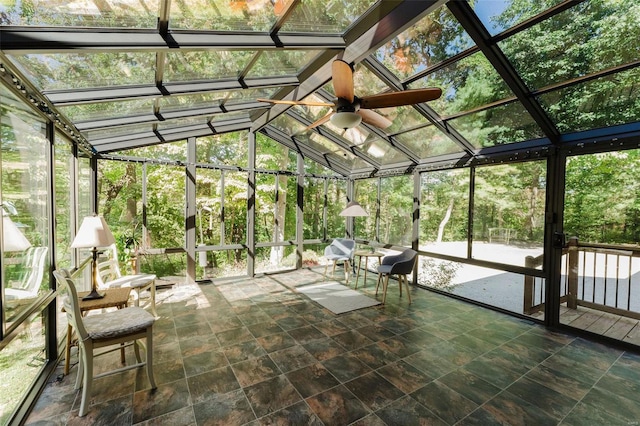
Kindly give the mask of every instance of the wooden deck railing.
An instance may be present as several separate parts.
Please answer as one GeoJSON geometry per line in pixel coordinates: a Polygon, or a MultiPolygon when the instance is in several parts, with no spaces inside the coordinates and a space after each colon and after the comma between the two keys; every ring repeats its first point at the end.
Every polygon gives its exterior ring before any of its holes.
{"type": "MultiPolygon", "coordinates": [[[[577,237],[572,237],[563,251],[561,303],[565,303],[569,309],[576,309],[579,305],[640,320],[640,277],[634,278],[634,271],[640,272],[640,247],[602,244],[579,244],[577,237]]],[[[531,314],[544,309],[545,291],[543,279],[530,276],[524,278],[524,313],[531,314]]],[[[525,258],[525,266],[534,268],[540,266],[543,256],[525,258]]]]}

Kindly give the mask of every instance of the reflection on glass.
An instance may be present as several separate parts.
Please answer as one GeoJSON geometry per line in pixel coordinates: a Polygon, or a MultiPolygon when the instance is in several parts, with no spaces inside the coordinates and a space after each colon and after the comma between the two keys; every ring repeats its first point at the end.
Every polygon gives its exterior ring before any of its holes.
{"type": "MultiPolygon", "coordinates": [[[[324,0],[306,0],[298,3],[292,14],[288,18],[280,32],[323,33],[342,33],[365,12],[375,3],[375,0],[341,0],[328,2],[324,0]]],[[[281,0],[275,0],[274,7],[281,3],[285,2],[281,0]]]]}
{"type": "Polygon", "coordinates": [[[269,0],[186,0],[171,2],[170,27],[178,29],[199,30],[212,30],[233,31],[237,30],[248,31],[268,31],[275,22],[282,7],[282,1],[277,1],[277,6],[269,0]]]}
{"type": "Polygon", "coordinates": [[[478,52],[462,59],[417,81],[409,86],[413,88],[440,87],[444,93],[439,99],[428,102],[429,106],[442,116],[448,116],[460,112],[467,111],[514,95],[482,53],[478,52]]]}
{"type": "Polygon", "coordinates": [[[510,0],[493,0],[491,1],[476,1],[472,3],[472,7],[491,35],[495,35],[520,23],[554,6],[563,0],[526,0],[522,1],[510,0]]]}
{"type": "Polygon", "coordinates": [[[640,4],[634,0],[624,0],[618,2],[592,1],[580,3],[564,12],[542,22],[499,43],[501,48],[516,68],[521,77],[530,88],[536,89],[596,72],[605,69],[637,61],[640,57],[637,41],[640,37],[640,4]]]}
{"type": "Polygon", "coordinates": [[[190,52],[168,53],[166,57],[165,65],[164,78],[165,82],[178,82],[204,80],[214,80],[238,77],[254,54],[253,51],[246,50],[244,51],[206,51],[190,52]]]}
{"type": "Polygon", "coordinates": [[[376,220],[378,209],[377,197],[378,191],[378,178],[356,180],[354,183],[354,201],[357,201],[370,216],[358,217],[353,218],[354,222],[354,234],[356,238],[361,238],[372,241],[380,241],[377,237],[376,224],[376,220]]]}
{"type": "Polygon", "coordinates": [[[73,89],[93,87],[104,87],[124,85],[152,84],[155,80],[155,54],[144,52],[102,52],[98,53],[67,53],[45,54],[31,54],[11,57],[39,90],[73,89]]]}
{"type": "Polygon", "coordinates": [[[372,138],[366,142],[353,148],[356,150],[371,158],[376,162],[383,165],[409,161],[409,158],[405,154],[382,139],[376,138],[372,138]]]}
{"type": "Polygon", "coordinates": [[[466,258],[467,252],[469,185],[469,170],[463,169],[455,169],[443,171],[421,173],[420,230],[419,240],[421,244],[420,249],[431,252],[466,258]]]}
{"type": "Polygon", "coordinates": [[[71,120],[75,122],[102,120],[113,118],[128,117],[136,115],[145,115],[143,114],[153,115],[153,109],[154,99],[135,99],[121,101],[74,105],[63,107],[59,107],[60,112],[71,120]]]}
{"type": "MultiPolygon", "coordinates": [[[[359,97],[365,97],[363,96],[378,94],[383,92],[390,91],[389,87],[365,66],[360,63],[357,63],[354,68],[353,78],[355,95],[359,97]]],[[[334,93],[332,85],[329,84],[325,86],[331,86],[330,93],[334,93]]]]}
{"type": "Polygon", "coordinates": [[[118,126],[81,132],[90,142],[121,136],[130,136],[129,139],[133,136],[140,136],[137,134],[148,133],[151,137],[153,129],[151,123],[141,123],[143,124],[138,124],[122,126],[118,126]]]}
{"type": "Polygon", "coordinates": [[[394,73],[399,79],[405,79],[427,68],[435,65],[473,46],[473,42],[466,32],[446,7],[442,6],[419,21],[387,43],[375,53],[376,58],[394,73]]]}
{"type": "Polygon", "coordinates": [[[316,56],[321,52],[317,50],[265,50],[259,55],[258,59],[253,65],[248,73],[248,77],[255,77],[278,76],[286,75],[295,76],[316,56]]]}
{"type": "Polygon", "coordinates": [[[423,159],[440,155],[464,152],[461,148],[447,136],[434,126],[428,126],[416,130],[396,135],[395,138],[408,148],[420,158],[423,159]]]}
{"type": "Polygon", "coordinates": [[[375,111],[387,118],[393,123],[387,129],[383,129],[385,133],[390,134],[398,133],[409,129],[416,126],[420,126],[428,123],[428,120],[412,106],[403,106],[399,107],[396,107],[377,109],[375,111]]]}
{"type": "Polygon", "coordinates": [[[175,142],[155,145],[132,149],[119,152],[124,156],[128,156],[162,160],[169,161],[177,161],[186,162],[186,141],[175,142]]]}
{"type": "Polygon", "coordinates": [[[56,266],[59,268],[69,268],[71,265],[71,256],[72,252],[70,248],[71,238],[72,219],[75,213],[73,208],[70,189],[72,184],[73,158],[71,148],[71,143],[57,131],[54,138],[55,144],[54,162],[55,184],[55,215],[56,237],[55,246],[56,266]]]}
{"type": "Polygon", "coordinates": [[[453,119],[448,122],[466,138],[476,148],[481,148],[539,138],[544,136],[541,130],[524,107],[517,101],[453,119]]]}
{"type": "Polygon", "coordinates": [[[475,180],[473,221],[473,241],[472,254],[473,258],[520,266],[524,266],[527,255],[537,257],[543,253],[546,182],[546,161],[531,161],[525,163],[480,167],[476,169],[475,180]]]}
{"type": "Polygon", "coordinates": [[[541,95],[538,99],[562,132],[568,132],[593,129],[638,121],[640,114],[640,88],[638,84],[640,77],[640,67],[629,70],[541,95]]]}
{"type": "Polygon", "coordinates": [[[2,290],[4,294],[5,319],[9,324],[16,318],[41,294],[49,288],[47,274],[49,259],[48,253],[49,247],[48,176],[47,169],[49,142],[46,137],[44,123],[18,102],[11,93],[0,87],[0,126],[2,156],[1,181],[2,206],[0,212],[2,219],[2,251],[4,268],[2,272],[2,290]]]}
{"type": "Polygon", "coordinates": [[[13,2],[4,2],[0,6],[0,10],[6,25],[29,26],[123,27],[136,28],[156,28],[159,9],[159,0],[119,1],[114,0],[86,1],[50,0],[32,0],[28,2],[17,1],[13,2]]]}

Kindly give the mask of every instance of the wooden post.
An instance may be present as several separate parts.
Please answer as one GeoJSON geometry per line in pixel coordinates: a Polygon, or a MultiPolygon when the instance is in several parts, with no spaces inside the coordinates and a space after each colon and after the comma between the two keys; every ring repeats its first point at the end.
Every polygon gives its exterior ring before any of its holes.
{"type": "Polygon", "coordinates": [[[577,237],[570,237],[568,244],[568,269],[567,267],[568,282],[567,307],[571,309],[577,309],[578,281],[578,268],[579,262],[578,239],[577,237]]]}
{"type": "MultiPolygon", "coordinates": [[[[534,283],[535,277],[530,275],[525,275],[524,280],[524,301],[523,308],[524,314],[533,314],[534,290],[535,292],[534,283]]],[[[531,268],[535,268],[535,262],[533,256],[526,256],[525,261],[525,267],[531,268]]]]}

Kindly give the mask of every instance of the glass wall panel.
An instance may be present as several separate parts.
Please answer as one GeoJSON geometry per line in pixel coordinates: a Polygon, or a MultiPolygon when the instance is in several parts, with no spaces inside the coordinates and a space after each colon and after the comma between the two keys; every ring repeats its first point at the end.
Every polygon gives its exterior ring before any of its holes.
{"type": "Polygon", "coordinates": [[[296,172],[297,168],[297,153],[285,146],[264,135],[256,133],[256,168],[277,171],[283,171],[296,172]]]}
{"type": "Polygon", "coordinates": [[[246,172],[224,172],[224,206],[225,244],[246,244],[247,234],[247,190],[248,176],[246,172]]]}
{"type": "Polygon", "coordinates": [[[0,424],[4,425],[8,423],[9,418],[27,392],[29,391],[35,379],[41,372],[46,361],[44,357],[46,344],[45,340],[44,317],[39,313],[22,322],[18,331],[19,335],[0,351],[0,370],[2,374],[2,380],[0,380],[0,424]]]}
{"type": "Polygon", "coordinates": [[[361,204],[364,209],[369,215],[365,217],[354,217],[354,234],[356,238],[360,238],[372,241],[379,241],[376,231],[376,218],[378,214],[378,206],[377,202],[378,188],[378,178],[366,179],[354,181],[354,200],[361,204]]]}
{"type": "Polygon", "coordinates": [[[421,178],[420,227],[419,242],[422,250],[467,258],[468,215],[469,201],[469,169],[455,169],[451,170],[422,173],[421,178]]]}
{"type": "Polygon", "coordinates": [[[196,240],[198,245],[222,245],[221,227],[220,225],[221,219],[221,171],[202,168],[197,168],[196,173],[196,177],[197,231],[196,240]]]}
{"type": "Polygon", "coordinates": [[[147,165],[147,226],[148,234],[143,242],[143,247],[159,248],[184,247],[185,241],[185,169],[181,167],[161,165],[147,165]]]}
{"type": "Polygon", "coordinates": [[[0,123],[2,168],[1,173],[2,231],[2,252],[4,269],[2,273],[2,290],[4,294],[5,321],[10,324],[40,295],[49,289],[48,271],[49,265],[49,208],[48,195],[49,191],[48,160],[49,142],[46,137],[45,123],[20,104],[11,94],[0,86],[0,123]]]}
{"type": "Polygon", "coordinates": [[[284,241],[294,241],[297,237],[297,228],[296,224],[297,220],[297,193],[298,189],[297,176],[292,176],[280,175],[281,183],[281,187],[286,187],[286,201],[283,207],[285,212],[284,235],[284,241]]]}
{"type": "Polygon", "coordinates": [[[247,250],[243,249],[235,249],[233,250],[224,250],[208,252],[207,258],[212,266],[210,277],[213,278],[247,276],[247,250]]]}
{"type": "Polygon", "coordinates": [[[176,142],[160,144],[122,151],[119,152],[119,155],[161,160],[164,161],[173,161],[186,162],[187,148],[187,143],[184,139],[176,142]]]}
{"type": "Polygon", "coordinates": [[[78,228],[83,218],[94,213],[91,200],[92,200],[91,191],[91,171],[89,158],[88,158],[80,153],[78,155],[78,192],[77,196],[78,200],[78,228]]]}
{"type": "Polygon", "coordinates": [[[342,237],[346,235],[346,218],[338,215],[345,207],[347,203],[346,192],[346,180],[328,179],[327,198],[327,235],[331,237],[342,237]]]}
{"type": "Polygon", "coordinates": [[[256,248],[256,254],[255,273],[262,273],[273,272],[291,269],[295,269],[296,263],[296,246],[287,246],[285,247],[264,247],[256,248]],[[282,257],[274,256],[274,250],[278,251],[282,251],[283,255],[282,257]]]}
{"type": "Polygon", "coordinates": [[[543,253],[546,182],[546,161],[532,161],[527,163],[481,167],[476,168],[474,196],[472,258],[520,266],[524,266],[527,255],[537,257],[543,253]]]}
{"type": "Polygon", "coordinates": [[[275,201],[276,193],[275,189],[276,181],[276,175],[270,174],[266,174],[256,173],[256,198],[255,207],[256,211],[255,224],[255,242],[276,242],[278,235],[275,227],[276,219],[276,208],[275,201]]]}
{"type": "Polygon", "coordinates": [[[154,253],[156,252],[147,253],[143,252],[138,257],[138,261],[140,265],[140,272],[155,274],[159,279],[156,284],[159,285],[164,282],[171,283],[180,283],[185,282],[186,276],[186,266],[187,256],[185,252],[169,253],[154,253]]]}
{"type": "Polygon", "coordinates": [[[128,260],[136,255],[138,249],[141,245],[142,241],[142,164],[133,162],[113,161],[104,160],[98,162],[98,193],[100,214],[105,218],[116,240],[118,252],[122,265],[129,264],[128,260]]]}
{"type": "Polygon", "coordinates": [[[205,163],[234,166],[244,168],[248,168],[248,139],[247,132],[243,131],[222,134],[199,138],[197,138],[196,157],[198,163],[205,163]]]}
{"type": "MultiPolygon", "coordinates": [[[[306,240],[311,239],[320,239],[324,238],[324,230],[323,215],[325,198],[324,187],[325,180],[320,178],[306,177],[304,181],[304,203],[303,208],[304,234],[303,238],[306,240]]],[[[336,235],[327,235],[328,238],[334,238],[336,235]]]]}
{"type": "Polygon", "coordinates": [[[407,246],[411,246],[412,241],[413,185],[413,175],[404,175],[385,178],[382,178],[380,182],[380,216],[379,241],[384,243],[407,246]]]}
{"type": "Polygon", "coordinates": [[[70,247],[72,240],[72,221],[76,213],[72,200],[74,200],[73,193],[75,178],[73,177],[74,171],[74,160],[70,142],[57,131],[55,137],[54,167],[55,177],[55,231],[56,237],[55,244],[56,268],[69,268],[72,263],[72,250],[70,247]]]}

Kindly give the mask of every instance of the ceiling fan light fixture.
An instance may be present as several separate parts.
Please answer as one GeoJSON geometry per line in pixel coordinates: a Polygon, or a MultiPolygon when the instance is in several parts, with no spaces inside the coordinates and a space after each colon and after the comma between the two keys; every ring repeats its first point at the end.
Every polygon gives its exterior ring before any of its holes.
{"type": "Polygon", "coordinates": [[[354,112],[337,112],[331,116],[330,121],[336,126],[343,129],[347,129],[355,127],[360,124],[362,120],[361,116],[354,112]]]}

